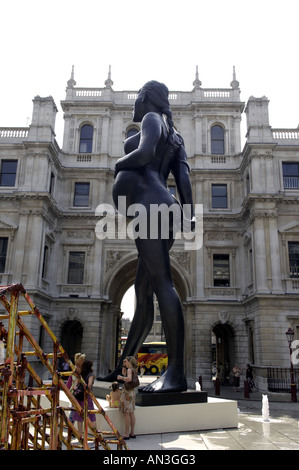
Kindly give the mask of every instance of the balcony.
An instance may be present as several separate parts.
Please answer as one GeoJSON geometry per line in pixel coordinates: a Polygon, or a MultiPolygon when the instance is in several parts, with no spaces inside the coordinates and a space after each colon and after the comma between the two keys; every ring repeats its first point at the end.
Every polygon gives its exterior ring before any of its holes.
{"type": "Polygon", "coordinates": [[[299,176],[284,176],[283,179],[283,183],[284,189],[299,189],[299,176]]]}

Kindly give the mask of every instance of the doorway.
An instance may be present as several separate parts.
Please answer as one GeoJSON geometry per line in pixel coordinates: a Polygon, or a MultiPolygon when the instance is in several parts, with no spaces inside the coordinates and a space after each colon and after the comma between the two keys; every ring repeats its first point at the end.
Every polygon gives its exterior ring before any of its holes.
{"type": "Polygon", "coordinates": [[[229,324],[225,323],[226,324],[219,323],[214,326],[212,332],[212,351],[213,355],[212,359],[213,363],[213,367],[219,378],[221,384],[225,385],[231,383],[231,371],[234,365],[235,361],[235,351],[234,332],[232,328],[229,324]]]}
{"type": "Polygon", "coordinates": [[[77,320],[67,320],[63,325],[61,335],[61,343],[68,355],[71,360],[74,361],[74,357],[76,353],[81,352],[83,332],[83,327],[81,323],[77,320]]]}

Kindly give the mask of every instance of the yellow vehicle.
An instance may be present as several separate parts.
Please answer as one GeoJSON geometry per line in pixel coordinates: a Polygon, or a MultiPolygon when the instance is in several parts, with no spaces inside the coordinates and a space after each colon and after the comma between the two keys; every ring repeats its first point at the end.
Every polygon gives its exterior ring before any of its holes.
{"type": "Polygon", "coordinates": [[[138,352],[138,368],[139,366],[142,373],[142,367],[144,370],[144,374],[149,373],[153,375],[164,373],[167,367],[168,361],[167,347],[165,342],[147,342],[149,343],[144,343],[138,352]]]}

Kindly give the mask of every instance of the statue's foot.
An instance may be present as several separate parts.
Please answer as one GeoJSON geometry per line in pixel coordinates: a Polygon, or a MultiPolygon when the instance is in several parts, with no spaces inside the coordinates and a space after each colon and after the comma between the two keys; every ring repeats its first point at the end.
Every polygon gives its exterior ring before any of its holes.
{"type": "Polygon", "coordinates": [[[120,371],[117,369],[115,369],[115,370],[106,376],[104,377],[97,377],[98,382],[99,381],[112,382],[117,381],[117,375],[121,375],[121,371],[120,371]]]}
{"type": "Polygon", "coordinates": [[[157,392],[155,393],[170,392],[182,392],[187,390],[187,383],[185,377],[183,373],[172,373],[168,368],[167,371],[159,378],[150,384],[143,387],[139,387],[138,390],[143,393],[152,393],[157,392]]]}

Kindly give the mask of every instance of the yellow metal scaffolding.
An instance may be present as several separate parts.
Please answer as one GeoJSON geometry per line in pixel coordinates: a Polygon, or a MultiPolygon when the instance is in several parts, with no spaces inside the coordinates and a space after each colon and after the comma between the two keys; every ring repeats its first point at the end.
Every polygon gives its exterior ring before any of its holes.
{"type": "Polygon", "coordinates": [[[0,449],[7,450],[72,450],[76,448],[87,450],[102,448],[106,450],[112,450],[110,445],[115,445],[116,450],[128,450],[126,443],[80,375],[76,370],[74,365],[21,284],[13,284],[6,286],[0,286],[0,300],[7,312],[0,316],[0,340],[4,346],[5,355],[0,356],[0,404],[1,408],[0,437],[0,449]],[[53,350],[45,354],[21,318],[27,315],[34,315],[38,320],[51,339],[53,350]],[[64,382],[63,377],[74,374],[84,387],[84,407],[81,406],[64,382]],[[38,357],[52,377],[51,382],[44,383],[26,358],[33,355],[38,357]],[[81,436],[73,424],[68,418],[68,413],[72,409],[76,411],[83,417],[83,436],[81,436]],[[111,431],[100,431],[88,417],[91,413],[100,414],[109,425],[111,431]],[[61,356],[69,364],[69,372],[58,372],[58,360],[61,356]],[[64,392],[71,404],[71,408],[60,406],[60,391],[64,392]],[[18,310],[20,295],[25,299],[28,310],[18,310]],[[94,410],[88,410],[88,397],[91,397],[94,406],[94,410]],[[23,351],[25,339],[31,347],[31,351],[23,351]],[[35,382],[35,388],[25,384],[25,377],[28,384],[35,382]],[[3,324],[3,319],[9,325],[5,328],[3,324]],[[49,403],[48,408],[42,403],[49,403]]]}

